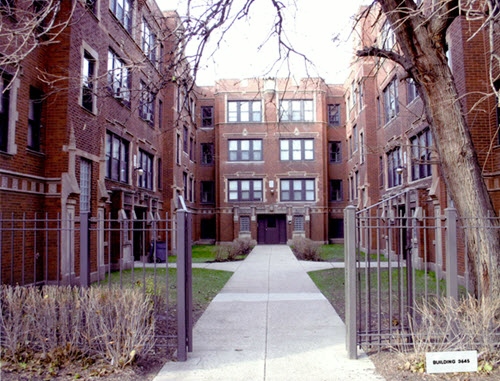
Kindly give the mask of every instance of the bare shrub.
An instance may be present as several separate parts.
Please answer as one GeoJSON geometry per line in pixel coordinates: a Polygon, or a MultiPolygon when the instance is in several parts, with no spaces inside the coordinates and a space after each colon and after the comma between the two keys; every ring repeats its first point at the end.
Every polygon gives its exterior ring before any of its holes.
{"type": "Polygon", "coordinates": [[[23,349],[23,345],[28,342],[30,331],[29,322],[25,317],[28,312],[32,313],[25,302],[26,295],[29,291],[29,288],[1,286],[1,307],[0,324],[1,330],[1,353],[2,357],[11,360],[15,360],[17,356],[23,349]]]}
{"type": "Polygon", "coordinates": [[[231,250],[231,245],[229,244],[220,244],[214,247],[215,260],[217,262],[221,262],[228,261],[230,256],[231,250]]]}
{"type": "Polygon", "coordinates": [[[154,321],[152,311],[153,306],[149,299],[144,297],[141,293],[133,289],[120,289],[116,288],[105,290],[97,288],[89,289],[88,298],[88,314],[90,318],[88,322],[88,338],[90,338],[89,346],[93,348],[112,365],[122,367],[134,361],[135,357],[148,351],[154,346],[154,321]]]}
{"type": "Polygon", "coordinates": [[[419,318],[409,327],[413,344],[412,352],[404,345],[396,348],[406,357],[407,361],[423,366],[426,352],[477,350],[480,362],[494,364],[500,360],[498,350],[498,340],[500,336],[500,297],[483,298],[478,300],[472,297],[468,297],[458,301],[452,298],[445,298],[424,300],[417,305],[415,314],[419,318]]]}
{"type": "Polygon", "coordinates": [[[320,248],[321,244],[310,239],[302,237],[296,237],[291,241],[290,246],[297,259],[301,260],[316,261],[321,261],[319,253],[320,248]]]}
{"type": "Polygon", "coordinates": [[[147,353],[154,344],[154,321],[152,311],[153,307],[151,301],[138,290],[128,289],[103,289],[97,288],[83,289],[68,287],[46,286],[39,288],[2,286],[0,291],[2,303],[0,320],[1,340],[1,358],[13,362],[20,362],[35,357],[54,361],[59,357],[70,360],[85,357],[95,357],[104,359],[114,366],[124,366],[132,362],[137,356],[147,353]]]}
{"type": "Polygon", "coordinates": [[[239,257],[248,255],[257,244],[255,240],[248,238],[238,238],[230,243],[220,244],[215,247],[215,261],[219,262],[226,261],[234,261],[239,257]]]}
{"type": "Polygon", "coordinates": [[[238,238],[233,241],[233,242],[235,246],[235,252],[236,250],[238,256],[242,256],[247,255],[251,252],[256,245],[256,241],[250,238],[238,238]]]}

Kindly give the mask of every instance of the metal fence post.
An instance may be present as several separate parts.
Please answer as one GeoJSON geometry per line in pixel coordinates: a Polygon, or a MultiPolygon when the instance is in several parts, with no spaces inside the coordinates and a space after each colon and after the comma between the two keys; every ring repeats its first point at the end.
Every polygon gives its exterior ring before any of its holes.
{"type": "Polygon", "coordinates": [[[89,211],[81,211],[80,214],[80,287],[88,287],[90,284],[90,274],[89,241],[89,211]]]}
{"type": "Polygon", "coordinates": [[[458,299],[458,282],[457,259],[457,214],[456,209],[452,208],[445,209],[446,225],[446,246],[445,250],[446,256],[446,296],[458,299]]]}
{"type": "Polygon", "coordinates": [[[192,229],[191,224],[192,218],[188,212],[183,199],[179,197],[181,208],[177,210],[177,227],[176,231],[177,237],[177,311],[178,337],[178,342],[177,357],[178,361],[187,361],[187,351],[192,351],[192,329],[193,325],[192,310],[192,291],[191,252],[192,229]]]}
{"type": "Polygon", "coordinates": [[[344,211],[345,242],[344,246],[345,266],[345,310],[346,332],[346,347],[349,359],[357,359],[357,342],[356,287],[356,214],[356,207],[352,206],[348,206],[344,211]]]}

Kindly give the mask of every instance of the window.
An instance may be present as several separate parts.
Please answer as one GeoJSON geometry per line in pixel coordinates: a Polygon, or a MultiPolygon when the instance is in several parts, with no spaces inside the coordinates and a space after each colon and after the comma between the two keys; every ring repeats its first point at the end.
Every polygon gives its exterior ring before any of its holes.
{"type": "Polygon", "coordinates": [[[110,0],[110,8],[113,13],[116,17],[122,24],[126,30],[130,33],[132,25],[132,9],[130,0],[110,0]]]}
{"type": "Polygon", "coordinates": [[[153,125],[154,121],[154,102],[155,98],[153,94],[142,80],[140,83],[140,88],[141,94],[139,108],[139,116],[147,122],[153,125]]]}
{"type": "Polygon", "coordinates": [[[181,162],[181,138],[179,134],[177,134],[176,139],[176,164],[180,164],[181,162]]]}
{"type": "Polygon", "coordinates": [[[189,132],[188,134],[188,129],[185,125],[183,128],[183,151],[187,153],[188,151],[188,138],[189,132]]]}
{"type": "Polygon", "coordinates": [[[229,161],[259,161],[263,159],[262,148],[262,140],[229,140],[228,143],[229,161]]]}
{"type": "Polygon", "coordinates": [[[189,200],[190,202],[194,202],[194,179],[193,177],[189,177],[189,200]]]}
{"type": "Polygon", "coordinates": [[[417,89],[415,83],[413,79],[407,79],[406,83],[407,93],[407,104],[411,103],[413,100],[417,98],[417,89]]]}
{"type": "Polygon", "coordinates": [[[179,114],[182,111],[184,99],[185,99],[185,93],[181,86],[177,86],[177,96],[176,98],[177,102],[176,109],[179,114]]]}
{"type": "Polygon", "coordinates": [[[228,182],[229,194],[229,201],[262,201],[263,197],[263,191],[262,180],[229,180],[228,182]]]}
{"type": "Polygon", "coordinates": [[[196,116],[196,104],[194,98],[190,97],[189,102],[189,115],[191,116],[191,120],[194,122],[195,122],[196,116]]]}
{"type": "Polygon", "coordinates": [[[315,201],[315,179],[283,179],[280,183],[281,201],[315,201]]]}
{"type": "Polygon", "coordinates": [[[356,91],[358,99],[358,110],[361,111],[363,107],[363,100],[364,96],[363,89],[363,84],[362,82],[358,82],[356,91]]]}
{"type": "Polygon", "coordinates": [[[89,52],[85,51],[83,59],[82,88],[82,106],[90,112],[94,112],[94,101],[95,97],[94,92],[94,87],[96,67],[96,60],[89,52]]]}
{"type": "Polygon", "coordinates": [[[352,109],[356,106],[358,98],[358,91],[355,83],[354,80],[351,84],[351,94],[350,101],[351,99],[350,109],[352,109]]]}
{"type": "Polygon", "coordinates": [[[86,0],[85,3],[86,7],[93,13],[96,14],[97,12],[97,0],[86,0]]]}
{"type": "Polygon", "coordinates": [[[80,166],[80,211],[90,211],[91,195],[91,163],[89,160],[81,159],[80,166]]]}
{"type": "Polygon", "coordinates": [[[147,21],[143,18],[142,33],[142,49],[145,55],[154,63],[156,60],[156,36],[152,32],[150,27],[147,21]]]}
{"type": "Polygon", "coordinates": [[[293,161],[314,160],[314,139],[280,139],[280,161],[293,161]]]}
{"type": "Polygon", "coordinates": [[[328,107],[328,125],[331,126],[339,126],[340,124],[340,104],[329,104],[328,107]]]}
{"type": "Polygon", "coordinates": [[[162,164],[162,160],[163,159],[159,158],[157,160],[157,187],[158,189],[162,189],[163,188],[162,183],[162,175],[163,171],[162,164]]]}
{"type": "Polygon", "coordinates": [[[354,199],[358,199],[359,197],[359,171],[356,171],[354,174],[354,189],[353,187],[354,193],[354,199]]]}
{"type": "Polygon", "coordinates": [[[193,137],[190,137],[189,142],[189,157],[191,161],[194,161],[194,155],[195,143],[193,137]]]}
{"type": "Polygon", "coordinates": [[[342,186],[342,180],[334,179],[335,180],[330,180],[330,201],[342,201],[343,197],[342,186]]]}
{"type": "Polygon", "coordinates": [[[128,181],[129,153],[129,142],[112,133],[108,132],[106,135],[106,177],[109,179],[125,183],[129,182],[128,181]]]}
{"type": "Polygon", "coordinates": [[[431,156],[432,138],[430,130],[427,128],[419,134],[411,138],[410,141],[412,155],[411,172],[412,180],[416,180],[431,176],[431,166],[430,162],[431,156]]]}
{"type": "Polygon", "coordinates": [[[228,101],[228,122],[261,122],[261,101],[228,101]]]}
{"type": "Polygon", "coordinates": [[[382,188],[384,187],[384,183],[385,179],[384,174],[384,160],[382,156],[380,156],[379,159],[379,187],[382,188]]]}
{"type": "Polygon", "coordinates": [[[201,117],[202,127],[206,127],[205,128],[214,126],[214,117],[213,112],[214,108],[211,106],[204,106],[202,107],[201,108],[201,117]]]}
{"type": "Polygon", "coordinates": [[[121,60],[113,50],[108,50],[108,83],[112,92],[113,96],[117,99],[124,100],[130,102],[130,78],[129,71],[126,67],[125,63],[121,60]]]}
{"type": "Polygon", "coordinates": [[[402,184],[402,177],[399,170],[397,169],[401,167],[401,147],[396,147],[396,148],[387,153],[387,169],[388,189],[402,184]]]}
{"type": "Polygon", "coordinates": [[[349,179],[349,200],[352,201],[354,200],[354,180],[353,176],[350,176],[349,179]]]}
{"type": "Polygon", "coordinates": [[[201,164],[204,165],[213,165],[214,163],[214,144],[212,143],[201,143],[201,164]]]}
{"type": "Polygon", "coordinates": [[[364,140],[364,136],[363,132],[360,132],[359,136],[360,142],[359,141],[360,151],[360,162],[363,163],[364,163],[365,159],[364,140]]]}
{"type": "Polygon", "coordinates": [[[280,121],[301,122],[313,122],[313,100],[282,100],[280,103],[280,121]]]}
{"type": "Polygon", "coordinates": [[[294,226],[293,230],[302,232],[305,231],[304,224],[304,216],[302,215],[295,215],[294,218],[294,226]]]}
{"type": "Polygon", "coordinates": [[[159,126],[160,130],[162,128],[163,118],[163,102],[164,101],[160,100],[158,102],[158,116],[159,126]]]}
{"type": "Polygon", "coordinates": [[[201,203],[211,203],[211,204],[215,202],[215,185],[214,181],[201,181],[201,203]]]}
{"type": "Polygon", "coordinates": [[[250,232],[250,216],[241,216],[240,219],[240,232],[250,232]]]}
{"type": "Polygon", "coordinates": [[[30,87],[30,94],[28,114],[28,140],[27,144],[29,148],[35,151],[40,151],[41,145],[41,125],[42,103],[42,93],[37,89],[30,87]]]}
{"type": "Polygon", "coordinates": [[[341,148],[341,142],[339,141],[331,141],[333,142],[329,142],[329,162],[332,163],[341,163],[342,161],[341,148]]]}
{"type": "Polygon", "coordinates": [[[185,172],[183,172],[183,194],[184,200],[188,201],[188,174],[185,172]]]}
{"type": "Polygon", "coordinates": [[[394,32],[389,22],[390,21],[386,21],[383,26],[381,32],[381,41],[382,49],[388,50],[392,50],[396,42],[396,40],[394,32]]]}
{"type": "Polygon", "coordinates": [[[149,189],[153,189],[153,156],[145,151],[139,149],[139,167],[143,169],[143,174],[138,177],[138,186],[144,188],[149,189]]]}
{"type": "Polygon", "coordinates": [[[383,91],[384,106],[385,118],[385,123],[387,123],[398,114],[399,110],[398,95],[398,91],[396,78],[391,80],[391,81],[383,91]]]}
{"type": "Polygon", "coordinates": [[[352,133],[353,143],[352,152],[356,152],[358,149],[359,141],[358,130],[357,125],[354,125],[352,129],[352,133]]]}

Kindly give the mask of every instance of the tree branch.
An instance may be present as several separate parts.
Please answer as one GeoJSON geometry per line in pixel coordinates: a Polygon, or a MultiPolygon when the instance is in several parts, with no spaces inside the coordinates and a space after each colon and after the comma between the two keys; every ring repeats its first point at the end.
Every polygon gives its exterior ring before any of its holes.
{"type": "Polygon", "coordinates": [[[355,54],[359,57],[373,57],[386,58],[395,62],[402,66],[405,70],[409,71],[411,69],[412,65],[411,61],[410,61],[403,56],[393,51],[390,51],[373,46],[371,47],[367,47],[361,50],[358,50],[355,54]]]}

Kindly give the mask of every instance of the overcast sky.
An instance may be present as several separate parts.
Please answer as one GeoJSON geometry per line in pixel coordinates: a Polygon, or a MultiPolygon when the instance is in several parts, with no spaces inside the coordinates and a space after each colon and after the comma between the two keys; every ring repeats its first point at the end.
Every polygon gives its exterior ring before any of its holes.
{"type": "MultiPolygon", "coordinates": [[[[255,0],[248,17],[240,20],[227,32],[220,47],[212,57],[205,56],[203,60],[203,70],[198,74],[197,81],[198,85],[212,85],[217,78],[246,78],[268,76],[287,76],[291,66],[291,73],[298,78],[309,75],[322,77],[329,83],[343,83],[347,75],[349,63],[352,56],[352,45],[348,40],[352,25],[352,18],[362,4],[366,4],[368,0],[282,0],[286,8],[284,16],[285,20],[284,31],[285,37],[294,49],[305,55],[314,63],[314,67],[305,68],[303,59],[297,56],[286,62],[275,63],[279,56],[277,39],[266,40],[274,25],[276,16],[271,0],[255,0]]],[[[181,16],[186,15],[186,0],[156,0],[162,10],[176,9],[181,16]]],[[[215,0],[196,0],[201,4],[215,0]]],[[[236,10],[238,4],[245,0],[234,0],[236,10]]],[[[216,50],[213,44],[208,53],[216,50]]]]}

